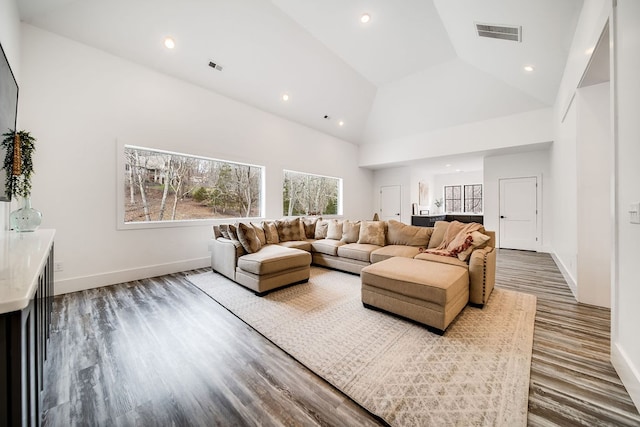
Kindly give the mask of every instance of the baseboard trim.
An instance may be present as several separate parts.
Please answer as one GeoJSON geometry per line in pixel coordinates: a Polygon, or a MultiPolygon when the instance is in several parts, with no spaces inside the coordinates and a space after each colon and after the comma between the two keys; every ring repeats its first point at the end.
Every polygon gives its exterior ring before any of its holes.
{"type": "Polygon", "coordinates": [[[131,269],[102,273],[93,275],[56,280],[54,285],[55,295],[58,295],[122,283],[152,277],[200,268],[210,267],[210,257],[179,261],[171,263],[152,265],[131,269]]]}
{"type": "Polygon", "coordinates": [[[636,407],[640,412],[640,374],[637,369],[622,348],[620,348],[618,344],[612,341],[611,348],[611,361],[617,373],[630,396],[636,407]]]}
{"type": "Polygon", "coordinates": [[[554,251],[550,251],[549,253],[556,264],[568,285],[576,301],[578,300],[577,293],[577,285],[575,279],[573,278],[564,264],[554,251]]]}

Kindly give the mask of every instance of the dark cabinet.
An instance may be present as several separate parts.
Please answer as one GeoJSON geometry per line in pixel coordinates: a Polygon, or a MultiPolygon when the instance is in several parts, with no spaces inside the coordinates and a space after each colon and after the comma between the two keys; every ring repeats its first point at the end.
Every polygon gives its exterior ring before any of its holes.
{"type": "Polygon", "coordinates": [[[442,215],[418,216],[412,216],[411,223],[413,225],[427,227],[433,227],[436,221],[453,221],[455,220],[464,223],[468,223],[475,222],[483,225],[483,216],[481,215],[448,214],[440,214],[442,215]]]}
{"type": "MultiPolygon", "coordinates": [[[[45,365],[50,328],[54,293],[53,266],[53,243],[51,242],[38,271],[29,286],[36,288],[26,303],[26,307],[17,310],[0,313],[0,426],[40,426],[42,421],[41,414],[42,410],[41,393],[44,389],[45,365]]],[[[18,273],[12,276],[22,278],[18,273]]]]}

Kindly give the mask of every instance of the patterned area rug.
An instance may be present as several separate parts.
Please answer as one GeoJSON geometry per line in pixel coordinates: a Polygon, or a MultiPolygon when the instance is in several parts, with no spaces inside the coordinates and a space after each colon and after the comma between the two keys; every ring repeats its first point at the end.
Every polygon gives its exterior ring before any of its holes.
{"type": "Polygon", "coordinates": [[[214,272],[188,276],[188,280],[296,359],[368,410],[394,426],[440,425],[455,426],[525,426],[527,418],[529,381],[536,301],[535,296],[496,288],[484,310],[467,306],[441,337],[418,325],[387,314],[364,308],[360,300],[360,277],[312,266],[310,283],[292,286],[258,298],[250,291],[214,272]]]}

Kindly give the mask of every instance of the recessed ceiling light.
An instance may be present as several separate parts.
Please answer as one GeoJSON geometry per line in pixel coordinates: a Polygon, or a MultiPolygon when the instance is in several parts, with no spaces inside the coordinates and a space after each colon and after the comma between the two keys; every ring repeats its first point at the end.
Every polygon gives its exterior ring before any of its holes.
{"type": "Polygon", "coordinates": [[[534,71],[534,67],[530,65],[527,65],[523,67],[525,71],[529,72],[533,72],[534,71]]]}
{"type": "Polygon", "coordinates": [[[362,23],[366,23],[370,22],[371,18],[372,17],[368,14],[366,13],[361,16],[360,20],[362,23]]]}
{"type": "Polygon", "coordinates": [[[450,165],[452,164],[446,164],[445,167],[447,167],[447,168],[452,166],[450,165]]]}
{"type": "Polygon", "coordinates": [[[585,53],[587,55],[591,55],[594,51],[594,47],[591,47],[587,49],[586,48],[585,53]]]}
{"type": "Polygon", "coordinates": [[[289,99],[289,95],[285,93],[285,94],[282,95],[282,100],[284,101],[288,101],[289,99]]]}
{"type": "Polygon", "coordinates": [[[454,171],[458,172],[461,172],[461,169],[457,169],[454,171]]]}
{"type": "Polygon", "coordinates": [[[164,46],[169,49],[174,49],[175,47],[175,43],[174,39],[170,37],[166,37],[164,40],[164,46]]]}
{"type": "Polygon", "coordinates": [[[338,125],[342,127],[343,125],[344,127],[344,121],[340,120],[338,123],[338,125]]]}

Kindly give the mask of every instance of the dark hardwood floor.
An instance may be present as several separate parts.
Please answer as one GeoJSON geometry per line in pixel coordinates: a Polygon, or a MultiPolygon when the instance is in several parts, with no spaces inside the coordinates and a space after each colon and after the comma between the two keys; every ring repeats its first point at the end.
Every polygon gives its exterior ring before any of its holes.
{"type": "MultiPolygon", "coordinates": [[[[290,357],[185,280],[183,273],[164,276],[56,297],[44,402],[46,426],[147,425],[381,425],[378,420],[290,357]]],[[[640,417],[609,361],[609,310],[577,304],[551,258],[545,254],[500,250],[498,257],[498,286],[538,295],[529,405],[529,424],[538,426],[555,425],[640,425],[640,417]]]]}

